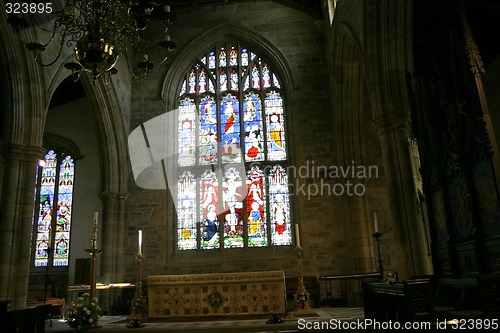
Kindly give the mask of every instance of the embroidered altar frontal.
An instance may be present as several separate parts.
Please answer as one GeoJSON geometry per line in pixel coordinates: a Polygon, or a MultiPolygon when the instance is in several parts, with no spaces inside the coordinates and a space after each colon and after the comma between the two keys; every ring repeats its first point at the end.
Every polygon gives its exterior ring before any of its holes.
{"type": "Polygon", "coordinates": [[[284,314],[286,309],[285,300],[285,277],[283,271],[272,271],[268,272],[257,272],[183,275],[170,275],[148,276],[149,317],[154,318],[204,316],[204,317],[215,316],[251,315],[274,314],[284,314]]]}

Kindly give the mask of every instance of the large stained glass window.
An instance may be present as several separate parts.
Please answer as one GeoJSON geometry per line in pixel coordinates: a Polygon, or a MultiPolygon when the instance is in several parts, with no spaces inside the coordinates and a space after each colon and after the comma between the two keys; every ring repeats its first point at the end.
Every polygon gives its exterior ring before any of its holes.
{"type": "Polygon", "coordinates": [[[49,150],[40,162],[37,170],[34,219],[34,253],[33,255],[35,267],[53,266],[68,266],[69,258],[69,252],[70,232],[72,219],[71,215],[72,211],[74,175],[74,164],[71,156],[63,153],[58,154],[53,150],[49,150]]]}
{"type": "Polygon", "coordinates": [[[187,72],[183,80],[178,98],[179,114],[178,124],[177,203],[178,220],[177,227],[177,248],[181,250],[202,249],[228,249],[292,245],[292,237],[288,183],[284,99],[279,79],[269,63],[246,47],[235,42],[214,47],[200,57],[187,72]]]}

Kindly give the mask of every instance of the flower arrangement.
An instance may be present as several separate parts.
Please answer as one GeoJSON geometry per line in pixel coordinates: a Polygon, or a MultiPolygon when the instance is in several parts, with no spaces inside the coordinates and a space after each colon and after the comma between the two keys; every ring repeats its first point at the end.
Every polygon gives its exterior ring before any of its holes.
{"type": "Polygon", "coordinates": [[[67,322],[71,328],[78,330],[83,331],[91,327],[97,326],[97,322],[102,316],[102,310],[98,303],[98,300],[95,296],[92,300],[89,293],[85,293],[76,299],[68,308],[68,313],[69,313],[67,322]]]}

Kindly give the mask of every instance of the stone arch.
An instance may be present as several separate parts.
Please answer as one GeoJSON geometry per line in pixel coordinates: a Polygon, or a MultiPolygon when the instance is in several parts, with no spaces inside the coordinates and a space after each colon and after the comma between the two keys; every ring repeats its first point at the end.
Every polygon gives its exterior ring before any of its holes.
{"type": "MultiPolygon", "coordinates": [[[[5,112],[2,121],[4,125],[2,135],[2,193],[6,195],[1,197],[0,204],[0,219],[3,221],[0,228],[0,250],[2,254],[0,265],[9,269],[1,270],[0,277],[0,297],[12,300],[11,309],[17,309],[26,307],[29,267],[31,232],[35,170],[36,163],[43,153],[41,146],[44,126],[45,98],[42,69],[32,60],[32,56],[24,47],[7,21],[6,14],[3,10],[0,14],[0,65],[5,79],[1,82],[0,94],[5,112]]],[[[28,30],[22,33],[28,36],[32,36],[32,31],[28,30]]]]}
{"type": "MultiPolygon", "coordinates": [[[[3,72],[3,76],[9,79],[0,92],[4,96],[3,103],[7,103],[5,110],[10,111],[8,124],[12,125],[7,129],[4,138],[10,143],[32,146],[40,146],[42,141],[44,124],[44,115],[46,100],[46,96],[43,87],[43,70],[34,62],[32,53],[31,55],[16,34],[14,30],[7,22],[6,13],[2,11],[0,15],[0,53],[1,57],[0,64],[3,72]]],[[[28,38],[33,36],[33,30],[26,30],[22,34],[28,38]]]]}
{"type": "Polygon", "coordinates": [[[202,52],[220,42],[224,42],[230,39],[234,39],[240,42],[245,43],[265,58],[272,64],[274,69],[281,79],[281,83],[284,85],[283,90],[288,93],[294,89],[298,89],[300,85],[297,78],[299,77],[297,68],[288,62],[284,54],[274,45],[269,41],[262,37],[241,27],[229,24],[221,24],[210,29],[199,35],[195,38],[178,54],[166,76],[163,84],[162,93],[162,97],[167,103],[167,108],[173,108],[177,94],[180,89],[179,85],[184,74],[187,69],[193,62],[200,51],[202,52]]]}

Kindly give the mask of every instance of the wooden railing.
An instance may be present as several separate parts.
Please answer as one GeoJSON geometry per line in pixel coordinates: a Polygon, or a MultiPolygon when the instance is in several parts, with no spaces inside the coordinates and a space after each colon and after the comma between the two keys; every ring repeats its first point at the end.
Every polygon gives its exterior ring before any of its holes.
{"type": "Polygon", "coordinates": [[[352,305],[349,303],[354,303],[354,300],[349,301],[348,296],[348,290],[347,285],[348,281],[358,281],[358,287],[361,293],[361,281],[368,279],[376,279],[380,277],[380,273],[376,272],[371,273],[350,274],[344,275],[332,275],[322,276],[318,279],[324,283],[326,300],[326,305],[333,306],[345,306],[352,305]],[[337,283],[339,289],[338,292],[339,298],[337,304],[334,295],[334,287],[331,283],[337,283]]]}

